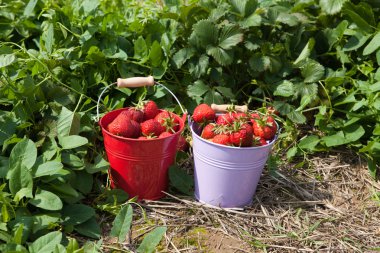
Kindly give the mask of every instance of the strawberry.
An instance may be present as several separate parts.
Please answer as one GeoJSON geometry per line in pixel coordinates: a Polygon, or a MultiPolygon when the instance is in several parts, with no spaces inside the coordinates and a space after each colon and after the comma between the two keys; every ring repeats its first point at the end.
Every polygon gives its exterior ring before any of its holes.
{"type": "Polygon", "coordinates": [[[209,124],[205,126],[203,130],[202,129],[201,137],[205,139],[211,139],[217,134],[213,131],[215,130],[215,124],[213,123],[209,123],[209,124]]]}
{"type": "Polygon", "coordinates": [[[228,125],[232,124],[233,120],[234,122],[234,117],[232,113],[227,113],[217,116],[216,121],[217,124],[220,125],[228,125]]]}
{"type": "Polygon", "coordinates": [[[271,140],[275,135],[277,131],[277,126],[273,117],[271,116],[265,116],[259,119],[251,120],[253,124],[253,128],[254,132],[255,135],[263,138],[266,140],[271,140]]]}
{"type": "Polygon", "coordinates": [[[159,136],[163,131],[163,129],[160,123],[159,123],[153,119],[150,119],[140,123],[141,127],[141,131],[144,136],[159,136]]]}
{"type": "Polygon", "coordinates": [[[215,118],[215,113],[214,111],[209,105],[205,104],[199,104],[194,110],[192,117],[195,122],[200,123],[206,123],[209,121],[213,121],[215,118]]]}
{"type": "Polygon", "coordinates": [[[177,145],[177,150],[180,151],[186,152],[188,150],[189,146],[189,145],[185,137],[181,135],[180,134],[177,145]]]}
{"type": "Polygon", "coordinates": [[[265,109],[267,110],[267,114],[272,115],[270,114],[274,114],[278,116],[279,116],[279,112],[272,106],[269,106],[265,109]]]}
{"type": "Polygon", "coordinates": [[[172,133],[168,132],[163,132],[157,137],[159,138],[163,138],[173,135],[172,133]]]}
{"type": "Polygon", "coordinates": [[[139,123],[141,123],[143,121],[144,113],[143,111],[138,109],[134,107],[130,108],[127,112],[127,115],[133,120],[139,123]]]}
{"type": "Polygon", "coordinates": [[[243,122],[247,120],[247,116],[248,117],[246,113],[239,112],[233,113],[232,112],[232,116],[236,122],[236,120],[239,121],[243,121],[243,122]]]}
{"type": "Polygon", "coordinates": [[[230,140],[230,136],[226,134],[219,134],[215,136],[212,140],[212,142],[223,145],[230,146],[231,144],[230,140]]]}
{"type": "Polygon", "coordinates": [[[262,146],[267,144],[266,140],[264,138],[256,136],[253,136],[253,146],[262,146]]]}
{"type": "Polygon", "coordinates": [[[140,134],[141,132],[139,123],[129,118],[127,111],[122,111],[107,127],[109,132],[116,135],[122,136],[128,138],[137,138],[140,134]]]}
{"type": "Polygon", "coordinates": [[[144,101],[143,103],[144,121],[149,119],[153,119],[159,112],[157,104],[153,101],[151,100],[147,100],[149,101],[144,101]]]}
{"type": "Polygon", "coordinates": [[[155,120],[161,124],[164,128],[164,131],[169,131],[173,133],[178,131],[180,126],[179,124],[179,120],[175,117],[174,117],[173,113],[166,111],[161,111],[154,117],[154,121],[155,120]]]}
{"type": "Polygon", "coordinates": [[[247,123],[243,123],[243,124],[237,121],[235,121],[233,127],[233,131],[230,135],[230,141],[234,146],[241,147],[247,147],[252,145],[253,140],[253,136],[252,131],[253,133],[252,127],[247,123]]]}

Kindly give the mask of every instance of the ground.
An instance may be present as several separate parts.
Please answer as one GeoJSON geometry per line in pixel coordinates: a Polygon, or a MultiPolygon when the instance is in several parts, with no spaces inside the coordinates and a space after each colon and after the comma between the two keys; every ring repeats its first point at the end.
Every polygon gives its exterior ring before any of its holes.
{"type": "Polygon", "coordinates": [[[156,252],[371,252],[380,251],[380,228],[379,224],[380,216],[380,184],[370,177],[365,164],[361,161],[359,157],[347,151],[340,151],[336,153],[321,154],[308,160],[308,165],[298,169],[295,162],[291,163],[287,162],[282,163],[275,174],[269,172],[265,169],[258,186],[252,205],[243,209],[222,209],[205,206],[197,202],[191,197],[186,197],[176,194],[169,194],[164,198],[158,201],[146,201],[142,203],[148,216],[144,219],[137,208],[129,243],[114,246],[112,238],[105,238],[105,244],[110,246],[105,251],[118,252],[110,249],[119,248],[121,252],[128,252],[134,249],[142,234],[154,228],[155,224],[166,225],[169,229],[156,252]]]}

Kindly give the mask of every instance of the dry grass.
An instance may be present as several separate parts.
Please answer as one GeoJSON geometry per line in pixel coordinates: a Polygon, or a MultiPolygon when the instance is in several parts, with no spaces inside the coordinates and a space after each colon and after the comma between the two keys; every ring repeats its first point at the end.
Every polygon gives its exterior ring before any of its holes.
{"type": "MultiPolygon", "coordinates": [[[[252,205],[244,209],[222,209],[205,206],[197,202],[192,198],[169,194],[163,199],[159,201],[147,201],[142,203],[151,224],[142,218],[134,220],[134,230],[129,242],[137,242],[142,234],[147,232],[156,224],[165,225],[169,228],[158,250],[162,252],[319,252],[372,252],[380,249],[380,228],[379,224],[380,216],[379,202],[374,199],[375,192],[380,192],[380,185],[370,178],[365,165],[361,163],[359,158],[352,154],[343,151],[336,154],[320,155],[309,160],[310,167],[306,169],[295,169],[293,164],[286,163],[279,168],[278,173],[274,176],[270,176],[266,171],[262,176],[252,205]]],[[[131,249],[132,244],[124,245],[124,249],[131,249]]],[[[135,217],[142,217],[141,213],[135,217]]]]}

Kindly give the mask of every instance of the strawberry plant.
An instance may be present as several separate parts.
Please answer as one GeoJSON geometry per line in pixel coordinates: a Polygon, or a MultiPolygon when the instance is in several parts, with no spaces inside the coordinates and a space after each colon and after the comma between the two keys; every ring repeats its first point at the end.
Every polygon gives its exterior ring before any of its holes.
{"type": "MultiPolygon", "coordinates": [[[[152,74],[176,94],[191,113],[198,104],[224,103],[247,104],[250,108],[273,107],[280,115],[282,131],[278,141],[278,150],[286,152],[288,158],[345,146],[353,149],[366,159],[371,174],[376,177],[380,156],[380,71],[379,2],[374,0],[352,1],[344,0],[326,1],[215,0],[191,1],[152,1],[87,0],[83,1],[43,0],[16,1],[2,0],[0,11],[0,193],[1,202],[0,229],[1,251],[12,252],[64,251],[63,246],[72,251],[81,248],[72,236],[79,234],[95,239],[101,237],[101,228],[97,222],[97,212],[107,211],[114,202],[98,204],[93,201],[97,196],[115,196],[117,206],[126,201],[127,196],[106,187],[108,164],[105,158],[96,117],[97,100],[102,89],[119,78],[152,74]],[[58,245],[56,249],[44,242],[53,242],[58,245]],[[65,245],[59,243],[68,237],[65,245]]],[[[144,97],[155,101],[159,107],[175,113],[181,113],[176,103],[161,87],[132,89],[111,89],[100,102],[100,111],[104,112],[125,107],[144,97]]],[[[97,250],[98,243],[84,246],[97,250]]],[[[260,144],[264,140],[254,138],[253,143],[260,144]]],[[[217,137],[222,142],[226,137],[217,137]]]]}

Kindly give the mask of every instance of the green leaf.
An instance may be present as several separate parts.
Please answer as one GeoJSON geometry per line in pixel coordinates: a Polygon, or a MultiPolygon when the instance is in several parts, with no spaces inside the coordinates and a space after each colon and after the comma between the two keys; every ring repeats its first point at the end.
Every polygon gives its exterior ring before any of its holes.
{"type": "Polygon", "coordinates": [[[292,64],[297,65],[301,62],[307,59],[310,55],[313,49],[315,44],[315,39],[311,37],[303,49],[300,54],[294,62],[294,63],[292,64]]]}
{"type": "Polygon", "coordinates": [[[108,170],[109,166],[109,162],[108,162],[103,158],[101,154],[100,154],[98,155],[97,155],[93,164],[88,164],[86,167],[86,172],[90,174],[93,174],[102,171],[102,172],[106,172],[108,170]]]}
{"type": "Polygon", "coordinates": [[[169,168],[169,178],[171,185],[182,193],[186,194],[187,195],[193,195],[194,182],[193,177],[189,175],[184,171],[180,169],[177,165],[174,165],[169,168]]]}
{"type": "Polygon", "coordinates": [[[193,26],[193,31],[190,37],[190,42],[196,46],[205,48],[210,45],[215,46],[217,43],[217,39],[219,35],[218,29],[214,23],[208,20],[201,20],[193,26]]]}
{"type": "Polygon", "coordinates": [[[372,53],[377,50],[380,46],[380,32],[379,32],[375,34],[375,35],[372,39],[364,49],[363,51],[363,55],[368,55],[372,53]]]}
{"type": "Polygon", "coordinates": [[[252,70],[253,69],[255,71],[262,72],[269,69],[271,64],[270,58],[267,56],[266,56],[259,54],[254,54],[249,60],[249,64],[252,70]]]}
{"type": "Polygon", "coordinates": [[[220,65],[225,66],[229,65],[233,62],[233,58],[230,53],[219,47],[218,47],[211,46],[207,48],[207,54],[213,57],[220,65]]]}
{"type": "Polygon", "coordinates": [[[231,88],[227,87],[219,86],[217,86],[214,88],[224,96],[230,99],[233,99],[235,96],[235,94],[233,93],[231,88]]]}
{"type": "Polygon", "coordinates": [[[141,35],[134,43],[134,58],[138,59],[139,60],[143,63],[147,60],[148,60],[148,48],[146,43],[143,37],[141,35]]]}
{"type": "Polygon", "coordinates": [[[57,127],[58,137],[62,137],[70,135],[76,135],[79,133],[80,125],[80,118],[78,114],[69,110],[65,107],[62,107],[61,113],[59,114],[57,123],[57,127]]]}
{"type": "Polygon", "coordinates": [[[158,41],[154,41],[151,47],[149,56],[151,64],[153,67],[157,67],[161,66],[163,59],[163,54],[160,43],[158,41]]]}
{"type": "Polygon", "coordinates": [[[288,97],[293,96],[295,92],[293,83],[289,81],[285,80],[284,80],[277,86],[273,94],[276,96],[288,97]]]}
{"type": "Polygon", "coordinates": [[[315,135],[311,135],[304,138],[299,142],[298,147],[304,150],[313,151],[315,151],[315,147],[319,144],[320,140],[321,139],[317,136],[315,135]]]}
{"type": "Polygon", "coordinates": [[[223,98],[220,93],[215,91],[216,90],[209,90],[204,97],[204,102],[208,104],[213,104],[211,103],[219,104],[223,104],[224,102],[223,98]]]}
{"type": "Polygon", "coordinates": [[[167,228],[165,227],[158,227],[145,236],[142,242],[138,248],[137,247],[137,252],[140,253],[150,253],[154,251],[159,243],[166,232],[167,228]]]}
{"type": "Polygon", "coordinates": [[[44,176],[48,176],[53,175],[60,172],[63,168],[63,164],[61,162],[55,161],[49,161],[47,162],[42,164],[37,167],[34,173],[34,178],[36,178],[44,176]]]}
{"type": "Polygon", "coordinates": [[[37,214],[33,215],[33,229],[32,233],[35,233],[41,230],[46,229],[55,225],[58,225],[58,223],[60,220],[60,214],[58,213],[53,213],[49,212],[48,214],[37,214]]]}
{"type": "Polygon", "coordinates": [[[17,192],[21,190],[23,188],[27,188],[32,189],[33,187],[33,179],[31,174],[29,170],[23,164],[19,163],[9,171],[8,175],[9,181],[9,187],[11,192],[13,196],[15,196],[17,192]]]}
{"type": "Polygon", "coordinates": [[[306,117],[300,112],[293,110],[287,114],[287,116],[292,122],[300,124],[304,124],[306,121],[306,117]]]}
{"type": "Polygon", "coordinates": [[[39,253],[43,252],[45,253],[49,253],[54,251],[56,245],[61,243],[62,237],[62,233],[58,231],[54,231],[56,232],[51,232],[38,238],[38,239],[31,244],[30,243],[29,249],[30,253],[39,253]]]}
{"type": "Polygon", "coordinates": [[[22,238],[24,226],[24,224],[20,224],[17,228],[15,232],[14,231],[13,239],[12,241],[17,244],[22,244],[22,238]]]}
{"type": "Polygon", "coordinates": [[[349,16],[349,17],[359,28],[360,29],[366,33],[371,33],[373,29],[372,28],[368,23],[364,17],[360,13],[357,6],[356,6],[352,3],[350,1],[346,1],[342,10],[343,12],[344,13],[349,16]]]}
{"type": "Polygon", "coordinates": [[[94,216],[95,212],[93,208],[86,205],[80,204],[73,204],[71,205],[65,205],[62,210],[62,214],[63,222],[64,225],[78,225],[88,220],[94,216]]]}
{"type": "Polygon", "coordinates": [[[16,56],[13,54],[4,54],[0,55],[0,68],[2,68],[10,65],[16,61],[16,56]]]}
{"type": "Polygon", "coordinates": [[[181,68],[183,64],[193,56],[195,55],[196,51],[194,48],[182,48],[173,55],[173,60],[177,69],[181,68]]]}
{"type": "Polygon", "coordinates": [[[10,118],[12,117],[0,117],[0,146],[2,146],[5,140],[6,140],[12,136],[16,131],[16,128],[17,124],[10,118]]]}
{"type": "Polygon", "coordinates": [[[54,41],[54,27],[53,23],[49,22],[47,23],[43,23],[42,28],[43,26],[43,32],[41,36],[41,38],[44,42],[44,45],[46,49],[47,53],[51,54],[53,49],[54,41]]]}
{"type": "Polygon", "coordinates": [[[84,0],[81,5],[82,9],[83,9],[84,13],[86,16],[90,14],[92,12],[96,10],[100,3],[99,0],[84,0]]]}
{"type": "Polygon", "coordinates": [[[339,131],[336,133],[332,135],[323,137],[322,139],[325,143],[327,147],[337,146],[354,142],[360,139],[365,133],[365,131],[363,127],[357,124],[353,124],[346,127],[341,131],[339,131]]]}
{"type": "Polygon", "coordinates": [[[301,68],[301,73],[304,78],[305,78],[304,81],[306,83],[313,83],[318,81],[324,76],[325,72],[325,70],[323,66],[317,62],[310,60],[302,67],[301,68]]]}
{"type": "Polygon", "coordinates": [[[219,47],[224,48],[222,49],[228,50],[235,46],[239,43],[243,41],[243,35],[238,27],[234,25],[227,25],[229,26],[224,26],[221,31],[219,37],[219,47]]]}
{"type": "Polygon", "coordinates": [[[37,207],[42,209],[54,211],[57,210],[61,210],[63,206],[61,199],[55,194],[51,192],[40,189],[37,189],[35,196],[32,200],[29,201],[29,203],[37,207]]]}
{"type": "Polygon", "coordinates": [[[71,136],[66,136],[59,138],[59,143],[62,147],[62,149],[73,149],[87,144],[88,143],[88,139],[84,137],[77,135],[69,135],[71,136]]]}
{"type": "Polygon", "coordinates": [[[261,25],[262,19],[260,15],[256,14],[252,14],[247,18],[239,22],[239,24],[242,28],[259,27],[261,25]]]}
{"type": "Polygon", "coordinates": [[[359,31],[349,38],[349,39],[343,48],[343,51],[351,51],[356,50],[363,46],[367,41],[370,37],[370,35],[365,35],[359,31]]]}
{"type": "Polygon", "coordinates": [[[82,235],[95,239],[99,239],[101,236],[101,229],[95,217],[92,217],[92,218],[83,223],[80,224],[74,227],[75,230],[82,235]]]}
{"type": "Polygon", "coordinates": [[[196,80],[193,85],[189,85],[187,89],[187,93],[189,97],[199,97],[206,93],[206,92],[210,90],[210,89],[203,81],[199,80],[196,80]]]}
{"type": "Polygon", "coordinates": [[[191,61],[189,68],[190,73],[196,78],[198,78],[202,75],[206,73],[208,65],[209,65],[209,58],[207,55],[203,54],[199,57],[199,58],[197,62],[195,62],[191,61]]]}
{"type": "Polygon", "coordinates": [[[132,206],[128,204],[128,205],[123,206],[123,207],[119,212],[115,218],[113,222],[113,225],[111,230],[110,235],[118,238],[118,242],[121,243],[125,241],[131,225],[133,216],[133,211],[132,206]]]}
{"type": "Polygon", "coordinates": [[[377,166],[378,168],[376,161],[375,161],[372,159],[366,159],[367,161],[368,168],[369,172],[373,179],[376,179],[377,177],[377,166]]]}
{"type": "Polygon", "coordinates": [[[286,155],[287,159],[290,159],[296,156],[298,149],[298,147],[296,146],[291,147],[287,152],[286,155]]]}
{"type": "Polygon", "coordinates": [[[67,252],[68,253],[85,253],[83,252],[78,252],[79,246],[78,241],[74,238],[69,238],[68,240],[68,244],[66,248],[67,252]]]}
{"type": "Polygon", "coordinates": [[[320,0],[319,4],[320,4],[322,11],[326,12],[327,14],[332,15],[336,14],[340,12],[346,0],[320,0]]]}
{"type": "Polygon", "coordinates": [[[34,10],[34,9],[37,4],[38,0],[30,0],[24,10],[23,15],[27,17],[34,16],[32,15],[34,10]]]}
{"type": "Polygon", "coordinates": [[[61,159],[62,157],[62,163],[69,166],[76,168],[81,168],[85,165],[83,160],[77,156],[71,153],[65,153],[67,152],[63,153],[62,154],[61,159]]]}

